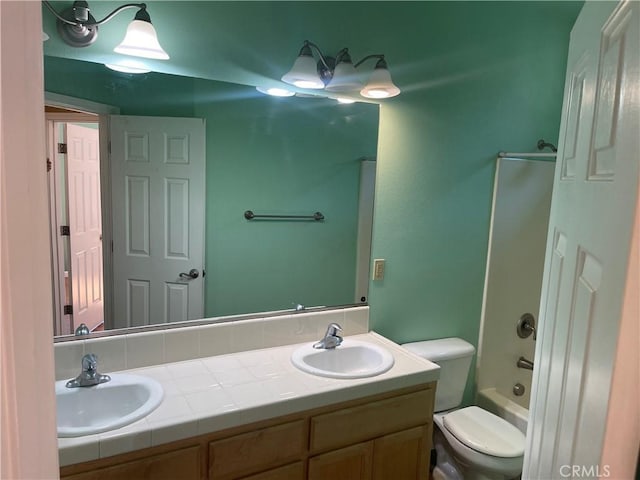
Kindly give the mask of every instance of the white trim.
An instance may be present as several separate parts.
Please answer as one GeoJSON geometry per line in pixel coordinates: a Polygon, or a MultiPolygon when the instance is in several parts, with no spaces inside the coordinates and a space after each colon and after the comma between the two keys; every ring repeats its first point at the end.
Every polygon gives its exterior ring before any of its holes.
{"type": "Polygon", "coordinates": [[[359,198],[357,236],[356,265],[355,292],[354,304],[362,304],[361,298],[365,297],[368,302],[369,279],[371,256],[371,246],[373,221],[376,169],[376,160],[362,159],[360,169],[359,198]]]}
{"type": "MultiPolygon", "coordinates": [[[[68,117],[60,118],[71,118],[75,121],[88,118],[83,112],[96,115],[99,126],[101,194],[103,241],[104,329],[108,330],[114,328],[113,315],[113,260],[111,247],[113,238],[112,229],[111,174],[109,144],[110,140],[110,115],[116,115],[120,113],[120,108],[112,105],[98,103],[86,100],[49,92],[45,92],[45,105],[76,110],[79,114],[70,113],[68,117]]],[[[47,115],[68,115],[63,113],[59,114],[51,113],[47,115]]]]}
{"type": "Polygon", "coordinates": [[[70,111],[68,112],[45,112],[45,116],[47,120],[51,120],[59,122],[89,123],[97,123],[98,119],[98,115],[94,114],[79,112],[74,112],[70,111]]]}
{"type": "Polygon", "coordinates": [[[119,114],[120,110],[119,107],[95,102],[87,100],[54,93],[45,91],[44,93],[45,99],[45,105],[53,106],[63,108],[84,112],[98,114],[119,114]]]}
{"type": "Polygon", "coordinates": [[[64,261],[64,247],[60,239],[58,230],[62,222],[59,200],[60,196],[59,186],[61,182],[61,173],[56,160],[57,153],[55,146],[58,140],[55,130],[55,122],[51,120],[45,114],[47,141],[47,158],[51,165],[51,169],[48,175],[49,185],[49,206],[50,240],[52,255],[52,283],[54,326],[54,334],[65,334],[69,333],[64,325],[65,317],[61,311],[65,301],[64,273],[63,269],[64,261]]]}

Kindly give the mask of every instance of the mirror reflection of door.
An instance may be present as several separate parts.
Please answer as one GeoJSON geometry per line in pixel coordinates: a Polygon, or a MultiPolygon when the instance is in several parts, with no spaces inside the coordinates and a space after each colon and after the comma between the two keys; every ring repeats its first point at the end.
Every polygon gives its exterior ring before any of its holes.
{"type": "Polygon", "coordinates": [[[111,328],[133,326],[201,318],[204,314],[204,220],[205,156],[204,123],[201,119],[111,116],[109,125],[100,123],[98,115],[47,107],[48,157],[52,258],[54,275],[55,321],[54,330],[57,336],[71,334],[83,323],[93,332],[105,328],[105,311],[114,311],[111,328]],[[114,234],[104,237],[110,248],[103,257],[102,221],[108,218],[114,234]],[[110,191],[103,197],[105,210],[101,210],[100,173],[109,179],[110,191]],[[99,136],[110,143],[109,161],[100,160],[99,136]],[[118,275],[103,275],[103,271],[116,271],[118,275]],[[119,279],[104,285],[104,278],[119,279]],[[112,293],[105,296],[104,287],[112,293]],[[105,299],[111,299],[106,309],[105,299]],[[106,129],[99,133],[99,125],[106,129]]]}
{"type": "Polygon", "coordinates": [[[113,323],[115,328],[120,328],[197,319],[204,317],[204,281],[203,276],[204,256],[205,154],[205,120],[194,118],[175,118],[114,115],[110,117],[112,210],[113,226],[113,267],[114,277],[113,296],[113,323]]]}
{"type": "Polygon", "coordinates": [[[63,334],[72,333],[83,323],[92,331],[102,330],[104,325],[103,264],[100,177],[99,136],[97,118],[87,114],[59,110],[46,113],[49,138],[48,145],[48,163],[50,195],[52,260],[54,268],[55,326],[56,331],[63,334]]]}

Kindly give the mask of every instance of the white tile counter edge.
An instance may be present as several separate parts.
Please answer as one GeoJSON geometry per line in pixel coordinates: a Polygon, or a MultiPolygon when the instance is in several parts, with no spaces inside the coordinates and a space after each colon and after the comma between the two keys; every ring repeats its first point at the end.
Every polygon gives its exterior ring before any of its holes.
{"type": "Polygon", "coordinates": [[[358,379],[335,379],[319,377],[302,372],[291,364],[290,355],[300,344],[261,349],[123,371],[155,378],[162,384],[165,394],[162,404],[148,416],[128,426],[108,432],[80,437],[58,439],[60,465],[64,466],[111,456],[294,413],[425,383],[436,381],[440,375],[438,366],[413,354],[374,332],[348,337],[384,346],[394,355],[395,363],[389,371],[374,377],[358,379]]]}

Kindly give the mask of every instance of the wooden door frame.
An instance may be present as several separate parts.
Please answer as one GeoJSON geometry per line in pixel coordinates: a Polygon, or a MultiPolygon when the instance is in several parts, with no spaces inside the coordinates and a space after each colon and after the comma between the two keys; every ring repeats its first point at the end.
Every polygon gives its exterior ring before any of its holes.
{"type": "MultiPolygon", "coordinates": [[[[100,162],[100,181],[102,212],[103,250],[104,325],[105,330],[113,327],[112,310],[113,312],[113,292],[112,227],[111,202],[111,176],[109,156],[110,120],[110,115],[119,114],[121,109],[118,107],[45,91],[45,105],[73,110],[79,113],[48,113],[45,118],[57,121],[84,121],[88,118],[86,114],[97,115],[97,122],[99,126],[100,162]]],[[[60,287],[55,285],[60,280],[58,267],[58,276],[54,279],[54,306],[61,298],[60,287]]],[[[59,260],[53,258],[54,266],[59,265],[59,260]]],[[[52,238],[58,239],[56,232],[52,232],[52,238]]],[[[56,276],[55,270],[52,277],[56,276]]],[[[52,257],[56,257],[54,251],[52,257]]],[[[58,320],[54,320],[58,326],[58,320]]]]}

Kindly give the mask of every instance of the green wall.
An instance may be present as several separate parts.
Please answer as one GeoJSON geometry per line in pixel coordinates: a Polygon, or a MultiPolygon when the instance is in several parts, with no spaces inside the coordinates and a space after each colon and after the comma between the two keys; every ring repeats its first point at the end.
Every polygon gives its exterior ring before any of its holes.
{"type": "Polygon", "coordinates": [[[123,115],[191,116],[206,119],[206,247],[205,316],[214,316],[290,308],[296,303],[311,305],[336,305],[352,303],[354,298],[360,159],[374,157],[376,152],[379,106],[369,104],[338,105],[335,101],[320,99],[267,97],[248,87],[160,74],[151,74],[135,77],[113,73],[100,65],[56,58],[45,58],[45,87],[47,91],[73,96],[120,107],[123,115]],[[246,209],[258,214],[308,215],[320,210],[325,216],[325,221],[247,221],[242,214],[246,209]],[[68,73],[79,70],[78,76],[68,73]]]}
{"type": "MultiPolygon", "coordinates": [[[[477,346],[479,332],[495,161],[497,151],[535,151],[538,138],[557,144],[570,28],[579,10],[579,5],[558,4],[556,15],[547,15],[534,4],[473,2],[457,4],[422,4],[415,6],[431,12],[404,27],[418,47],[422,44],[429,45],[432,60],[414,76],[415,88],[406,88],[402,95],[382,104],[379,135],[378,170],[372,258],[386,258],[385,281],[370,283],[371,324],[373,329],[397,342],[458,336],[477,346]]],[[[472,400],[473,376],[469,381],[465,399],[472,400]]]]}

